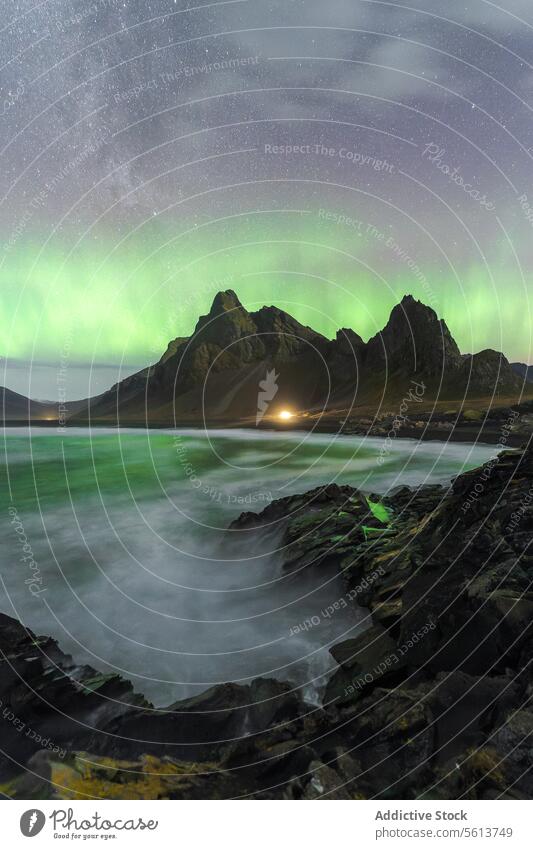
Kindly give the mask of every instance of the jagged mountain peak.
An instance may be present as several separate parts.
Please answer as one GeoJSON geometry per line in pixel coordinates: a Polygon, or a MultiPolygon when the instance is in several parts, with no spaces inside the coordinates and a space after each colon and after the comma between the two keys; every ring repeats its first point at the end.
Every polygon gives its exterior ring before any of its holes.
{"type": "Polygon", "coordinates": [[[232,310],[245,310],[234,290],[229,289],[227,290],[217,292],[214,298],[208,316],[213,317],[232,310]]]}
{"type": "Polygon", "coordinates": [[[389,322],[393,316],[400,313],[405,315],[406,313],[411,316],[414,315],[426,317],[428,321],[439,321],[437,314],[434,309],[416,298],[410,294],[406,294],[402,298],[400,302],[393,307],[389,318],[389,322]]]}
{"type": "Polygon", "coordinates": [[[264,332],[272,331],[283,332],[290,332],[294,333],[302,338],[323,338],[320,333],[307,326],[303,325],[290,314],[276,306],[271,305],[262,307],[258,310],[250,314],[252,318],[260,330],[264,332]]]}
{"type": "Polygon", "coordinates": [[[403,368],[416,373],[422,368],[430,374],[438,374],[445,368],[458,366],[461,358],[460,351],[445,322],[439,319],[435,310],[408,294],[402,298],[400,303],[394,306],[384,329],[370,339],[367,346],[366,360],[372,367],[381,368],[387,363],[389,369],[403,368]]]}
{"type": "Polygon", "coordinates": [[[204,410],[216,419],[255,420],[259,379],[273,369],[281,375],[278,401],[300,409],[319,410],[323,404],[332,409],[343,409],[353,403],[355,396],[367,405],[376,403],[385,394],[391,398],[400,397],[412,379],[421,380],[428,387],[427,402],[436,397],[456,398],[467,393],[473,397],[490,397],[495,393],[510,397],[520,391],[521,382],[503,355],[492,351],[462,356],[446,324],[432,308],[407,293],[392,309],[386,326],[366,343],[353,329],[343,327],[331,341],[273,304],[249,313],[232,289],[215,294],[209,313],[200,317],[191,338],[173,340],[158,364],[122,382],[96,401],[90,415],[112,416],[119,409],[129,416],[142,416],[149,408],[154,419],[163,420],[177,409],[183,418],[195,420],[204,410]]]}
{"type": "Polygon", "coordinates": [[[249,312],[245,309],[234,291],[230,290],[220,291],[214,297],[209,313],[200,317],[195,328],[193,339],[200,339],[204,342],[220,343],[224,345],[245,335],[255,334],[256,330],[255,324],[249,312]]]}
{"type": "Polygon", "coordinates": [[[365,344],[361,336],[352,329],[350,328],[340,328],[336,333],[336,340],[339,342],[347,340],[353,345],[358,347],[365,344]]]}

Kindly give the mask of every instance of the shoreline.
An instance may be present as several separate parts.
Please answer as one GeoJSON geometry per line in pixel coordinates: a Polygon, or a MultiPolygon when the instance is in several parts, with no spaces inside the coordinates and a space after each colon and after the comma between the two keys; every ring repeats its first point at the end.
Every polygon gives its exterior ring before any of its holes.
{"type": "MultiPolygon", "coordinates": [[[[255,427],[235,421],[202,424],[195,422],[170,422],[152,423],[128,422],[120,425],[110,422],[78,422],[60,426],[58,421],[34,421],[28,422],[17,420],[12,422],[4,422],[3,428],[23,428],[53,430],[60,436],[69,430],[77,428],[88,428],[92,430],[106,429],[119,431],[124,430],[154,431],[163,430],[194,430],[201,431],[244,430],[253,433],[306,433],[329,434],[342,437],[357,436],[363,438],[386,439],[389,432],[380,426],[375,430],[354,423],[347,429],[337,426],[330,422],[318,423],[306,427],[302,423],[290,425],[278,425],[270,422],[269,426],[255,427]]],[[[487,426],[479,428],[471,425],[461,424],[451,428],[441,426],[437,424],[421,427],[403,427],[394,431],[394,438],[425,442],[501,445],[501,450],[508,448],[520,448],[527,442],[533,433],[533,426],[512,432],[502,441],[502,427],[495,427],[492,422],[487,426]]]]}
{"type": "MultiPolygon", "coordinates": [[[[326,792],[334,799],[380,798],[394,787],[396,798],[495,799],[530,799],[533,792],[527,736],[533,720],[529,705],[532,597],[530,591],[530,527],[533,496],[533,451],[502,452],[496,460],[458,476],[450,489],[437,485],[405,487],[381,500],[385,509],[377,513],[367,497],[353,487],[332,485],[277,500],[259,513],[244,512],[230,524],[248,536],[246,546],[259,544],[263,527],[279,521],[283,532],[283,569],[291,572],[335,566],[342,574],[348,600],[370,612],[371,627],[329,647],[337,668],[328,676],[320,705],[309,704],[287,681],[257,677],[248,684],[220,683],[195,696],[158,710],[116,672],[106,673],[76,663],[52,638],[38,636],[16,620],[0,613],[0,667],[13,669],[32,686],[26,699],[11,699],[9,675],[0,676],[0,697],[8,712],[4,743],[9,755],[0,778],[12,798],[54,798],[59,772],[63,789],[74,799],[93,794],[118,798],[233,798],[247,794],[263,799],[314,799],[326,792]]],[[[335,615],[335,603],[326,615],[335,615]]]]}

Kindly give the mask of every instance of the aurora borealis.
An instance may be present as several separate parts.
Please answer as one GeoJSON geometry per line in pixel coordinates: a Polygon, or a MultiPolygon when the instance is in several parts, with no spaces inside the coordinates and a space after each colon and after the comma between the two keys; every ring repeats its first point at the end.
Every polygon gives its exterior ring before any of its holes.
{"type": "Polygon", "coordinates": [[[0,349],[4,385],[34,397],[53,397],[58,362],[68,356],[68,398],[82,397],[101,391],[118,378],[158,359],[172,337],[188,335],[218,289],[233,288],[250,310],[272,302],[331,338],[339,327],[352,327],[366,339],[382,328],[392,307],[408,292],[431,306],[446,320],[463,353],[493,347],[512,360],[531,362],[531,223],[527,205],[533,201],[530,84],[533,74],[530,10],[526,0],[509,0],[500,8],[485,0],[468,5],[452,1],[443,13],[435,0],[410,4],[357,0],[269,2],[238,0],[187,7],[185,3],[96,0],[92,3],[20,3],[17,15],[6,1],[0,43],[8,62],[2,73],[2,155],[0,349]]]}
{"type": "MultiPolygon", "coordinates": [[[[4,534],[0,567],[0,796],[26,802],[7,825],[12,844],[41,833],[71,839],[123,837],[138,829],[176,836],[177,801],[340,801],[356,803],[362,816],[345,822],[362,844],[395,838],[402,847],[422,838],[493,837],[518,845],[525,818],[493,817],[495,801],[531,801],[533,561],[533,0],[0,0],[0,397],[4,534]],[[124,801],[146,809],[148,819],[104,814],[124,801]],[[88,829],[78,802],[97,810],[88,829]],[[407,829],[410,812],[425,828],[407,829]]],[[[239,849],[239,839],[269,849],[274,833],[251,820],[202,819],[200,834],[239,849]]],[[[295,816],[283,834],[331,844],[341,823],[295,816]]]]}

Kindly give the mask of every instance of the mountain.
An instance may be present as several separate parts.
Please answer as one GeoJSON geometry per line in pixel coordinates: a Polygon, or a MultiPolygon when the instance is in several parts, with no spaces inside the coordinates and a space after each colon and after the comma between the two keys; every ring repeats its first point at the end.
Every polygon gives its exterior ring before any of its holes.
{"type": "Polygon", "coordinates": [[[511,363],[511,367],[516,374],[520,377],[527,382],[533,383],[533,366],[522,363],[511,363]]]}
{"type": "Polygon", "coordinates": [[[118,383],[107,392],[88,401],[86,407],[71,418],[71,423],[86,421],[147,424],[226,423],[253,424],[280,412],[285,406],[304,415],[337,414],[357,406],[398,405],[416,382],[418,396],[429,409],[435,400],[492,399],[518,399],[524,384],[501,353],[489,350],[463,356],[444,321],[439,319],[434,310],[407,294],[393,309],[385,328],[366,343],[353,329],[341,329],[331,341],[275,306],[265,306],[255,312],[246,310],[232,290],[217,293],[208,314],[200,317],[191,337],[174,339],[158,362],[118,383]]]}
{"type": "Polygon", "coordinates": [[[398,371],[434,377],[441,375],[444,369],[449,371],[457,369],[461,362],[461,354],[444,321],[439,319],[434,311],[409,295],[402,299],[401,303],[394,307],[385,328],[368,341],[365,354],[365,361],[370,368],[378,371],[386,368],[391,375],[398,371]]]}
{"type": "Polygon", "coordinates": [[[320,385],[325,382],[318,368],[322,351],[328,347],[328,340],[275,306],[264,307],[255,312],[248,312],[242,305],[234,292],[230,290],[216,295],[208,314],[199,318],[192,337],[175,339],[157,363],[117,384],[108,392],[88,402],[86,410],[76,416],[76,420],[130,420],[168,423],[176,420],[187,422],[202,422],[204,415],[210,419],[255,419],[258,403],[259,382],[265,378],[267,370],[283,372],[283,379],[276,389],[276,403],[302,408],[321,395],[320,385]]]}
{"type": "Polygon", "coordinates": [[[410,387],[415,380],[426,402],[482,398],[501,397],[518,398],[523,385],[502,353],[486,350],[473,355],[461,353],[445,322],[437,317],[435,311],[407,294],[393,309],[385,327],[365,344],[353,331],[342,331],[344,337],[341,342],[338,333],[329,359],[337,386],[343,373],[345,388],[353,384],[354,363],[357,371],[357,402],[375,406],[380,400],[390,402],[408,395],[410,387]],[[352,346],[346,346],[349,339],[354,339],[352,346]]]}
{"type": "Polygon", "coordinates": [[[55,412],[53,403],[34,401],[20,394],[6,388],[0,386],[0,410],[4,421],[7,422],[11,421],[24,422],[31,420],[45,420],[49,418],[55,418],[55,412]]]}
{"type": "MultiPolygon", "coordinates": [[[[0,419],[7,423],[14,422],[18,424],[44,421],[57,423],[60,412],[60,402],[48,400],[33,400],[5,387],[0,387],[0,419]]],[[[74,415],[81,411],[86,411],[90,399],[84,399],[66,402],[67,411],[66,415],[74,415]]]]}

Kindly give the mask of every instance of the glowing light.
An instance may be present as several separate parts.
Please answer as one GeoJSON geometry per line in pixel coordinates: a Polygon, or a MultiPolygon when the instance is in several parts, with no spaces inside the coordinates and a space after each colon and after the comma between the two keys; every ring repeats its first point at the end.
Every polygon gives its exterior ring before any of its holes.
{"type": "Polygon", "coordinates": [[[282,410],[279,414],[279,418],[283,420],[288,420],[292,418],[293,418],[294,414],[291,412],[287,410],[282,410]]]}
{"type": "Polygon", "coordinates": [[[117,363],[138,367],[157,361],[172,338],[190,336],[200,315],[208,313],[216,291],[233,288],[246,308],[256,311],[264,304],[273,304],[331,339],[340,327],[351,327],[366,340],[384,328],[391,310],[407,292],[434,308],[445,321],[463,353],[490,348],[503,351],[511,361],[532,362],[531,309],[524,308],[523,286],[514,255],[503,245],[495,245],[488,258],[506,297],[487,297],[487,269],[483,263],[469,262],[459,269],[460,289],[454,274],[441,266],[441,259],[427,253],[418,273],[375,236],[352,239],[353,228],[336,226],[325,232],[325,221],[319,216],[276,215],[247,220],[233,227],[214,225],[183,238],[173,237],[178,231],[190,232],[186,222],[171,221],[167,227],[160,216],[150,220],[150,228],[141,239],[137,233],[116,245],[113,226],[103,229],[71,251],[79,236],[66,233],[42,250],[46,240],[37,225],[40,216],[34,215],[35,232],[30,226],[5,254],[0,305],[0,354],[6,358],[56,361],[66,342],[72,359],[80,362],[117,363]],[[374,267],[388,283],[379,286],[374,271],[374,267]],[[318,280],[335,280],[335,285],[324,285],[318,280]]]}

